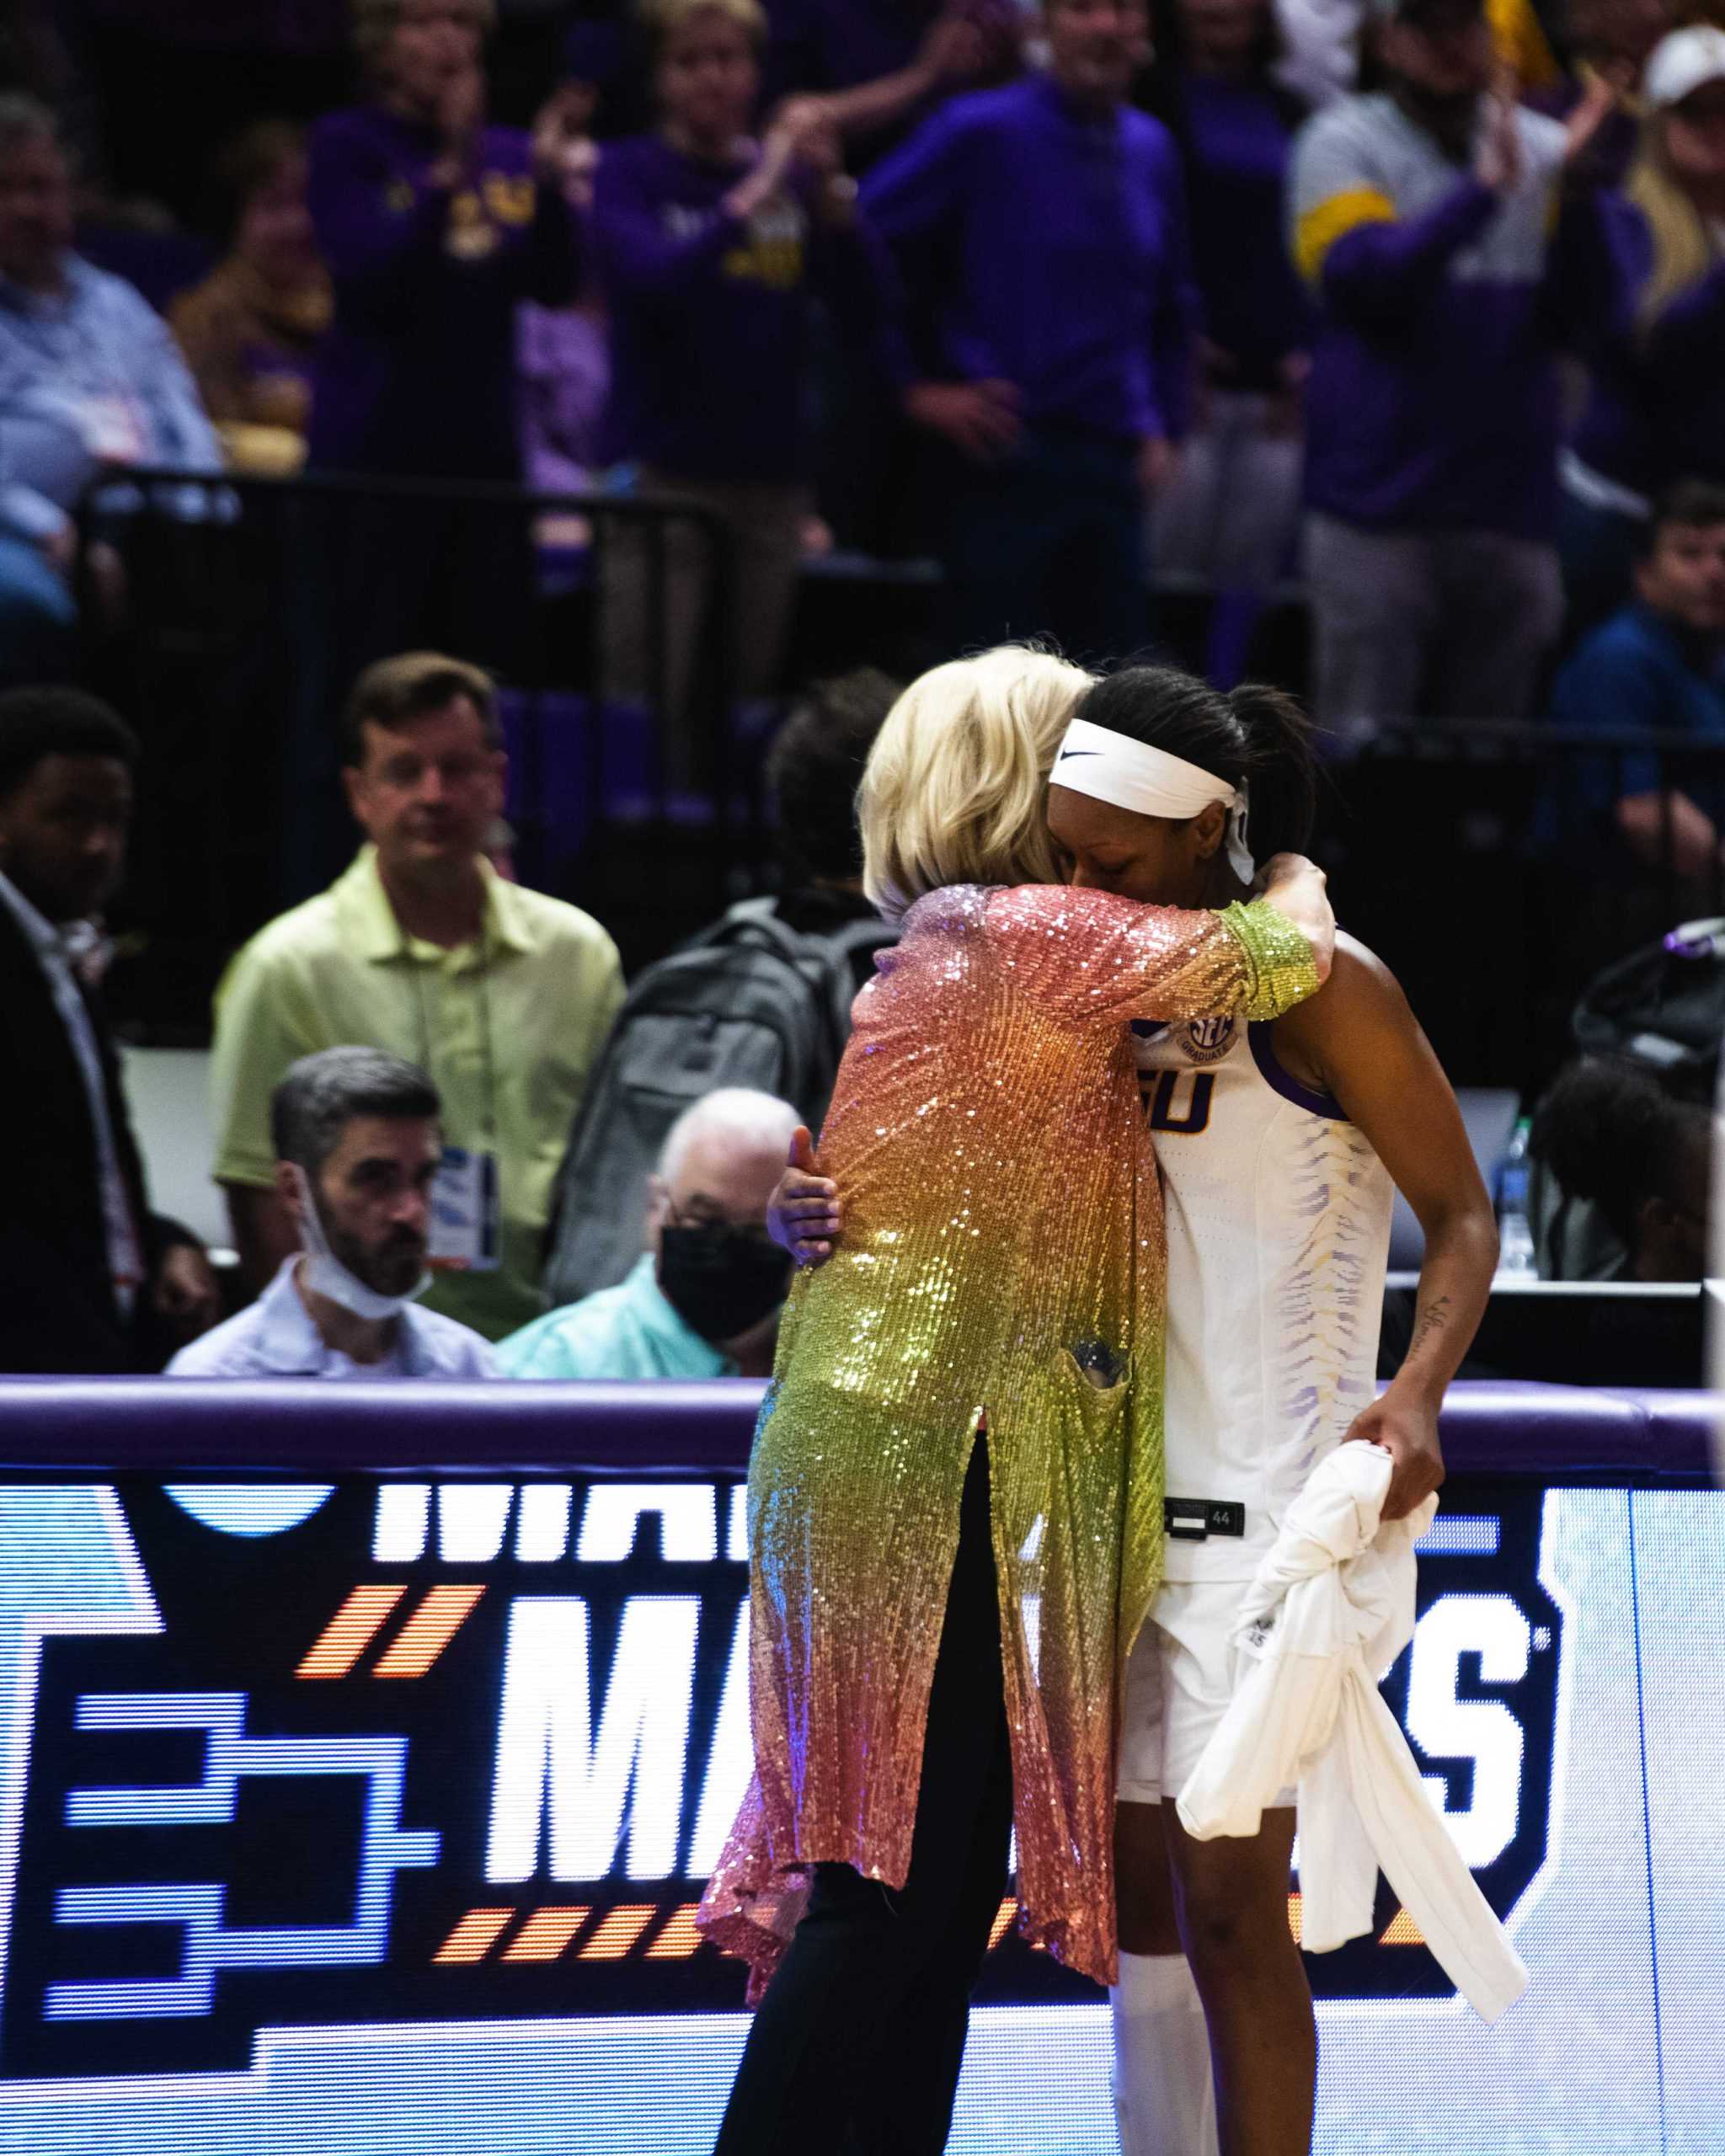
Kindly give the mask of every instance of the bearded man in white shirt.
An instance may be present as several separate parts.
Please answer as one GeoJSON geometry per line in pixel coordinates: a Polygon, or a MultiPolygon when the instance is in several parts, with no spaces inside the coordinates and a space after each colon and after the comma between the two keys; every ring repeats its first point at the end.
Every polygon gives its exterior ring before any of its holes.
{"type": "Polygon", "coordinates": [[[295,1375],[332,1379],[490,1378],[498,1373],[489,1344],[467,1326],[414,1303],[430,1279],[427,1264],[434,1186],[443,1157],[439,1096],[425,1073],[402,1058],[372,1048],[344,1045],[298,1059],[275,1088],[270,1102],[277,1193],[301,1242],[256,1302],[176,1356],[167,1375],[255,1378],[295,1375]]]}

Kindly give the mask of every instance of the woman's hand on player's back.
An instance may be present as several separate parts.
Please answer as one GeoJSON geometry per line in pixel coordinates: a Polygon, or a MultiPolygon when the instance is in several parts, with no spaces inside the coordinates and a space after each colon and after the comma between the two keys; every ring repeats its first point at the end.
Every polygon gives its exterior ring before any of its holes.
{"type": "Polygon", "coordinates": [[[828,1257],[842,1226],[836,1184],[815,1172],[818,1166],[809,1131],[800,1124],[793,1134],[788,1166],[769,1201],[766,1219],[770,1238],[789,1253],[798,1267],[819,1265],[828,1257]]]}

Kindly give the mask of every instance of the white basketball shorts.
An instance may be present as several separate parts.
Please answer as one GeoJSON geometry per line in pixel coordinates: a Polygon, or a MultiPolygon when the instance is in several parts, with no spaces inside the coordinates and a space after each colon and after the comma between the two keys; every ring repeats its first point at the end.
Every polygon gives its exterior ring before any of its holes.
{"type": "MultiPolygon", "coordinates": [[[[1177,1799],[1226,1710],[1234,1686],[1236,1657],[1231,1637],[1249,1581],[1215,1579],[1164,1582],[1129,1657],[1117,1787],[1120,1801],[1149,1804],[1177,1799]]],[[[1296,1793],[1291,1788],[1279,1794],[1277,1806],[1294,1806],[1296,1793]]]]}

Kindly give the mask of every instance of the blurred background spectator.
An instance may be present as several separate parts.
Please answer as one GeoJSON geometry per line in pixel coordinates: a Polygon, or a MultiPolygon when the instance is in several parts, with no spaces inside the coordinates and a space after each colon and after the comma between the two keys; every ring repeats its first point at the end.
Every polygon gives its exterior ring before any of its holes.
{"type": "Polygon", "coordinates": [[[768,1375],[772,1369],[781,1305],[789,1284],[790,1259],[766,1237],[766,1209],[787,1161],[798,1112],[788,1102],[747,1088],[724,1088],[707,1094],[678,1118],[667,1137],[649,1187],[645,1251],[625,1280],[541,1318],[500,1343],[498,1359],[510,1377],[623,1380],[768,1375]]]}
{"type": "Polygon", "coordinates": [[[745,899],[638,976],[600,1056],[560,1168],[544,1286],[552,1301],[564,1304],[621,1280],[637,1257],[634,1225],[643,1190],[663,1139],[685,1101],[721,1086],[788,1098],[811,1129],[820,1127],[849,1033],[853,997],[873,972],[875,954],[896,939],[864,897],[854,798],[869,749],[898,692],[897,683],[866,668],[815,687],[795,707],[775,739],[766,762],[770,803],[777,825],[782,889],[777,896],[745,899]]]}
{"type": "Polygon", "coordinates": [[[72,174],[52,114],[28,96],[0,94],[0,682],[57,677],[70,666],[76,512],[85,488],[100,474],[133,466],[170,467],[191,472],[219,470],[222,451],[167,326],[130,285],[83,260],[73,249],[72,174]]]}
{"type": "Polygon", "coordinates": [[[302,134],[289,123],[261,120],[228,145],[216,164],[228,251],[206,279],[173,302],[168,318],[232,468],[265,473],[290,474],[304,465],[315,354],[331,320],[329,280],[318,253],[307,199],[307,166],[302,134]]]}
{"type": "MultiPolygon", "coordinates": [[[[1642,532],[1642,556],[1634,570],[1635,599],[1584,638],[1557,676],[1551,714],[1559,723],[1612,734],[1661,734],[1725,747],[1725,487],[1693,481],[1671,490],[1642,532]]],[[[1596,829],[1614,826],[1644,870],[1656,871],[1669,860],[1680,889],[1661,895],[1664,905],[1704,905],[1713,894],[1721,864],[1720,831],[1725,812],[1725,786],[1664,770],[1651,747],[1646,752],[1590,759],[1578,771],[1596,829]]]]}
{"type": "MultiPolygon", "coordinates": [[[[525,483],[536,494],[585,494],[601,482],[603,471],[601,432],[611,379],[608,329],[602,295],[595,286],[587,286],[579,299],[559,308],[524,303],[518,319],[517,374],[525,483]]],[[[552,534],[567,544],[585,545],[588,529],[584,522],[578,530],[552,534]]]]}
{"type": "Polygon", "coordinates": [[[1196,314],[1179,163],[1164,128],[1124,102],[1149,45],[1142,0],[1049,0],[1042,15],[1049,69],[1012,86],[953,100],[868,177],[862,206],[898,254],[911,310],[905,410],[939,446],[931,499],[944,499],[937,545],[946,578],[944,648],[967,650],[1017,636],[1049,633],[1074,658],[1127,657],[1144,642],[1148,622],[1142,529],[1147,501],[1165,482],[1187,419],[1196,314]]]}
{"type": "MultiPolygon", "coordinates": [[[[808,371],[811,303],[820,296],[854,345],[866,345],[885,299],[885,275],[855,211],[855,185],[841,173],[837,134],[814,106],[775,123],[758,146],[749,134],[767,22],[756,0],[662,0],[651,16],[659,131],[606,147],[595,178],[592,230],[611,328],[611,385],[602,433],[607,460],[630,467],[643,500],[677,495],[711,512],[732,541],[730,671],[738,693],[756,697],[777,686],[811,499],[808,371]]],[[[711,776],[712,757],[690,738],[687,704],[702,614],[715,586],[688,526],[673,526],[658,613],[645,549],[625,521],[609,535],[612,692],[638,697],[657,673],[675,724],[674,773],[681,783],[711,776]]]]}
{"type": "Polygon", "coordinates": [[[872,926],[878,936],[855,946],[852,963],[857,989],[873,976],[873,953],[896,939],[863,894],[861,842],[854,803],[869,749],[903,685],[877,669],[862,667],[844,676],[815,684],[797,702],[775,737],[766,760],[766,776],[777,838],[782,888],[775,906],[778,918],[800,934],[826,937],[860,922],[872,926]]]}
{"type": "Polygon", "coordinates": [[[1564,128],[1509,103],[1494,86],[1498,65],[1482,0],[1385,0],[1377,43],[1388,88],[1331,105],[1300,138],[1294,179],[1294,253],[1319,302],[1320,323],[1307,396],[1306,558],[1316,644],[1316,710],[1324,723],[1356,739],[1386,720],[1525,717],[1562,614],[1553,536],[1560,409],[1555,355],[1621,316],[1628,291],[1592,189],[1574,185],[1573,170],[1610,106],[1604,89],[1564,128]]]}
{"type": "Polygon", "coordinates": [[[123,875],[138,742],[116,713],[99,701],[71,687],[17,689],[0,696],[0,1094],[9,1128],[18,1134],[0,1215],[0,1373],[155,1370],[174,1348],[210,1326],[220,1313],[217,1289],[202,1248],[184,1227],[152,1212],[99,989],[106,953],[101,918],[123,875]]]}
{"type": "Polygon", "coordinates": [[[312,462],[324,469],[504,480],[520,471],[512,389],[514,307],[526,296],[557,305],[574,296],[574,223],[556,174],[541,178],[528,136],[487,124],[481,43],[492,18],[489,0],[355,0],[355,38],[374,94],[368,104],[321,120],[311,137],[310,202],[318,238],[335,282],[336,320],[318,368],[312,438],[312,462]]]}
{"type": "Polygon", "coordinates": [[[1279,81],[1312,109],[1322,109],[1357,88],[1368,31],[1367,0],[1276,0],[1277,23],[1284,50],[1275,68],[1279,81]]]}
{"type": "MultiPolygon", "coordinates": [[[[309,195],[316,236],[334,283],[334,318],[316,364],[309,452],[313,468],[377,477],[506,483],[521,473],[515,362],[517,305],[526,297],[561,307],[577,295],[576,227],[564,195],[561,142],[488,124],[482,42],[493,21],[492,0],[354,0],[354,37],[371,95],[364,105],[321,118],[311,135],[309,195]]],[[[336,587],[352,596],[334,664],[344,673],[377,655],[439,638],[474,653],[508,652],[517,634],[527,565],[518,519],[480,515],[424,499],[364,502],[348,520],[336,587]]]]}
{"type": "Polygon", "coordinates": [[[421,1070],[397,1056],[350,1045],[325,1050],[293,1063],[270,1097],[270,1124],[277,1193],[302,1248],[286,1258],[257,1300],[178,1353],[165,1374],[176,1377],[485,1378],[498,1374],[489,1346],[469,1328],[414,1301],[425,1283],[435,1187],[442,1156],[439,1094],[421,1070]]]}
{"type": "Polygon", "coordinates": [[[494,685],[479,670],[430,652],[379,662],[355,684],[346,718],[346,796],[368,842],[332,889],[265,926],[233,959],[217,994],[211,1078],[217,1139],[215,1173],[227,1191],[237,1246],[254,1290],[299,1246],[296,1227],[281,1201],[269,1127],[269,1098],[290,1064],[321,1049],[355,1043],[388,1049],[428,1073],[442,1095],[446,1160],[428,1305],[495,1339],[539,1310],[542,1237],[563,1142],[622,992],[616,949],[603,929],[574,906],[501,880],[483,850],[501,809],[504,771],[494,685]]]}
{"type": "Polygon", "coordinates": [[[1531,1150],[1550,1181],[1539,1202],[1540,1271],[1545,1278],[1676,1283],[1701,1280],[1706,1268],[1711,1118],[1705,1106],[1672,1097],[1646,1067],[1624,1060],[1587,1059],[1567,1067],[1548,1091],[1534,1119],[1531,1150]]]}
{"type": "Polygon", "coordinates": [[[1567,66],[1553,83],[1531,90],[1525,100],[1532,109],[1566,121],[1604,86],[1612,93],[1613,104],[1602,120],[1585,152],[1588,175],[1594,183],[1621,187],[1637,152],[1646,109],[1642,78],[1651,53],[1673,24],[1671,0],[1568,0],[1567,66]]]}
{"type": "MultiPolygon", "coordinates": [[[[610,382],[609,340],[603,294],[589,263],[585,263],[575,295],[558,307],[525,301],[518,312],[516,360],[523,475],[527,488],[542,494],[583,493],[596,483],[601,462],[600,433],[610,382]]],[[[548,99],[536,119],[535,136],[557,172],[567,202],[582,216],[590,211],[598,154],[588,129],[596,102],[583,84],[564,82],[548,99]]],[[[542,520],[537,535],[542,545],[567,550],[585,547],[590,535],[585,520],[565,515],[542,520]]]]}
{"type": "Polygon", "coordinates": [[[1638,281],[1633,320],[1601,355],[1590,398],[1564,463],[1563,544],[1572,623],[1581,628],[1621,601],[1652,497],[1685,475],[1725,483],[1725,30],[1699,25],[1666,36],[1646,64],[1639,146],[1626,181],[1638,281]]]}
{"type": "Polygon", "coordinates": [[[1172,0],[1157,25],[1156,58],[1146,99],[1181,152],[1191,223],[1193,271],[1203,307],[1199,388],[1190,430],[1151,513],[1151,557],[1159,574],[1194,576],[1214,589],[1205,671],[1219,686],[1231,686],[1246,671],[1251,631],[1270,588],[1293,568],[1303,455],[1302,400],[1314,323],[1312,305],[1287,253],[1286,178],[1292,144],[1309,107],[1276,79],[1281,41],[1271,0],[1172,0]]]}

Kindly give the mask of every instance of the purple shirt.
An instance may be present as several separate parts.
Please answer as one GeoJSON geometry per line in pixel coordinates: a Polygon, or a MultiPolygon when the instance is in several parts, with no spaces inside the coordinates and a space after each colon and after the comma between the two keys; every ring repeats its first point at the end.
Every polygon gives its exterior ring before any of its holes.
{"type": "Polygon", "coordinates": [[[1306,398],[1306,499],[1311,507],[1370,530],[1482,530],[1547,541],[1555,519],[1560,397],[1555,357],[1561,349],[1589,353],[1621,317],[1626,288],[1613,219],[1598,195],[1566,196],[1560,189],[1562,136],[1553,121],[1519,111],[1524,172],[1501,197],[1455,163],[1386,94],[1345,99],[1317,116],[1300,135],[1290,176],[1296,250],[1334,222],[1341,232],[1315,254],[1321,317],[1306,398]]]}
{"type": "Polygon", "coordinates": [[[1051,79],[1040,76],[950,103],[873,172],[862,188],[862,206],[898,255],[914,301],[918,365],[927,376],[965,380],[1001,377],[1018,385],[1027,421],[1074,426],[1123,441],[1184,431],[1198,304],[1189,271],[1185,211],[1178,156],[1166,129],[1146,115],[1125,107],[1094,118],[1074,108],[1051,79]]]}
{"type": "Polygon", "coordinates": [[[609,385],[609,359],[606,324],[592,312],[571,308],[548,310],[530,303],[521,307],[518,323],[518,371],[525,482],[537,493],[579,494],[589,490],[599,461],[598,436],[609,385]]]}
{"type": "Polygon", "coordinates": [[[1290,259],[1285,240],[1287,175],[1299,107],[1289,94],[1258,80],[1232,82],[1182,71],[1172,75],[1171,123],[1183,152],[1190,207],[1192,255],[1207,338],[1237,361],[1237,371],[1220,377],[1226,386],[1268,390],[1279,385],[1279,363],[1290,354],[1310,349],[1316,313],[1290,259]]]}
{"type": "Polygon", "coordinates": [[[535,185],[528,138],[513,129],[486,128],[467,184],[455,191],[432,187],[426,176],[441,147],[432,131],[375,107],[330,115],[316,125],[311,141],[310,203],[320,248],[334,277],[336,314],[317,367],[308,457],[312,468],[505,480],[519,475],[514,363],[515,310],[524,297],[557,306],[574,297],[576,267],[574,221],[558,189],[535,185]]]}
{"type": "Polygon", "coordinates": [[[819,288],[852,343],[873,336],[889,286],[877,242],[862,223],[824,229],[804,200],[777,198],[743,222],[722,205],[748,167],[709,164],[683,154],[654,134],[606,146],[599,167],[592,214],[593,242],[611,319],[611,386],[601,440],[606,459],[638,461],[675,475],[716,481],[791,483],[803,475],[809,427],[808,352],[812,294],[819,288]]]}

